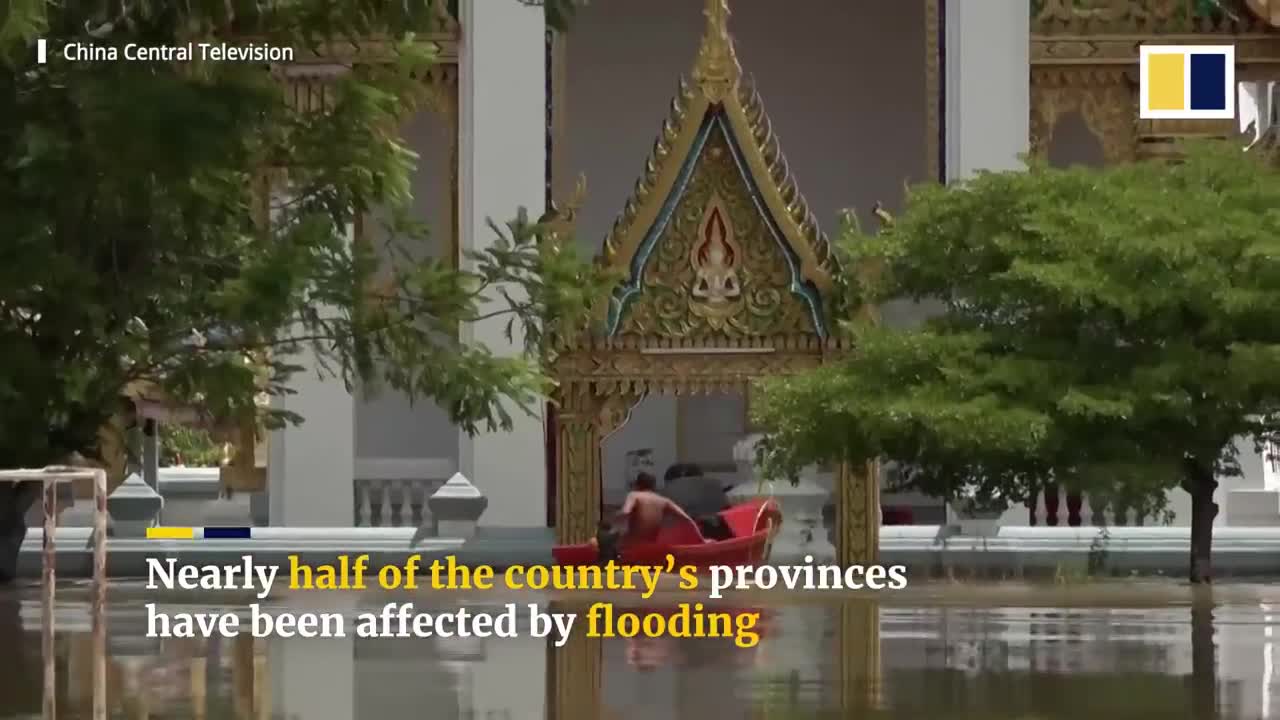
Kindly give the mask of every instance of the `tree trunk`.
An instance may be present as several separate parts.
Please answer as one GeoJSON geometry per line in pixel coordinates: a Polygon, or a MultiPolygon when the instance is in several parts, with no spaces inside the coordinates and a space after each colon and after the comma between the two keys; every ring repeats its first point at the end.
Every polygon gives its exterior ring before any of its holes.
{"type": "Polygon", "coordinates": [[[21,483],[0,483],[0,584],[10,583],[16,578],[19,550],[25,538],[27,529],[26,514],[39,495],[39,483],[31,482],[21,483]]]}
{"type": "Polygon", "coordinates": [[[40,656],[41,642],[33,642],[24,629],[20,614],[21,601],[18,596],[11,594],[0,594],[0,647],[3,651],[3,671],[0,675],[0,696],[3,700],[3,711],[23,717],[38,717],[41,711],[43,687],[43,660],[40,656]]]}
{"type": "Polygon", "coordinates": [[[1212,583],[1212,535],[1214,521],[1218,513],[1218,506],[1214,501],[1214,493],[1218,485],[1214,472],[1214,463],[1188,457],[1184,464],[1183,488],[1192,496],[1189,580],[1192,584],[1212,583]]]}
{"type": "MultiPolygon", "coordinates": [[[[1212,597],[1201,597],[1198,592],[1191,609],[1191,629],[1192,673],[1190,678],[1191,710],[1190,716],[1198,720],[1210,720],[1218,718],[1218,684],[1216,647],[1212,597]]],[[[1211,592],[1206,588],[1202,592],[1211,592]]]]}

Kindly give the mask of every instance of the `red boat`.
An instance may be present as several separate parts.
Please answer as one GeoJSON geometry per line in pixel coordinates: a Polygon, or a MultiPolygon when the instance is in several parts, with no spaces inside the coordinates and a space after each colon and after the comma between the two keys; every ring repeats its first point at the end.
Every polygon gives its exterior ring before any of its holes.
{"type": "MultiPolygon", "coordinates": [[[[782,525],[779,504],[771,498],[758,498],[735,505],[719,513],[733,537],[722,540],[707,540],[695,521],[682,519],[664,526],[653,543],[625,545],[621,551],[621,563],[629,565],[665,565],[667,554],[674,556],[676,566],[693,566],[704,570],[717,565],[748,566],[766,562],[771,536],[782,525]]],[[[589,565],[598,563],[598,548],[592,543],[553,546],[554,561],[560,565],[589,565]]]]}

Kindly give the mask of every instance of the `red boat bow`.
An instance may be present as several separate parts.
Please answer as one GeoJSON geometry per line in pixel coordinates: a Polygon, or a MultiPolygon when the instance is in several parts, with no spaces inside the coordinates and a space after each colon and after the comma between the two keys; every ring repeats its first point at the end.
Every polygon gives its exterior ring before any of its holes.
{"type": "MultiPolygon", "coordinates": [[[[664,526],[654,542],[625,545],[621,552],[621,563],[629,565],[665,565],[668,553],[674,557],[676,566],[693,566],[704,570],[716,565],[756,565],[766,561],[771,536],[782,523],[779,504],[773,498],[757,498],[733,506],[719,514],[732,534],[731,538],[723,540],[707,540],[695,522],[683,519],[664,526]]],[[[594,565],[600,560],[595,543],[553,546],[555,564],[564,565],[594,565]]]]}

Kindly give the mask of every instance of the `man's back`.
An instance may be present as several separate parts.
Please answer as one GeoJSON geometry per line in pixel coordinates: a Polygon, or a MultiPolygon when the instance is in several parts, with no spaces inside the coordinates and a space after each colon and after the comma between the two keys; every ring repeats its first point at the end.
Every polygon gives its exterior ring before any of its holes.
{"type": "Polygon", "coordinates": [[[671,502],[666,498],[650,490],[634,490],[628,495],[621,512],[626,515],[628,527],[627,536],[630,541],[651,541],[656,539],[671,502]]]}

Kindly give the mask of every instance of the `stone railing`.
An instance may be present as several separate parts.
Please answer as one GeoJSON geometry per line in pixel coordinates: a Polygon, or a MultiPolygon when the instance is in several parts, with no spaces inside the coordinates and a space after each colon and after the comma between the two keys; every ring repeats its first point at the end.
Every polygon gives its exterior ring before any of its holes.
{"type": "Polygon", "coordinates": [[[1058,486],[1051,486],[1040,493],[1026,506],[1027,518],[1024,524],[1035,527],[1053,527],[1057,526],[1076,527],[1123,527],[1128,526],[1141,527],[1151,523],[1155,520],[1131,509],[1118,509],[1101,502],[1095,507],[1086,493],[1068,491],[1058,486]]]}
{"type": "Polygon", "coordinates": [[[430,517],[427,501],[445,482],[445,478],[435,479],[358,479],[353,483],[354,497],[354,526],[359,527],[419,527],[430,517]]]}
{"type": "MultiPolygon", "coordinates": [[[[905,564],[912,576],[947,570],[986,570],[1009,574],[1091,570],[1106,574],[1180,574],[1186,571],[1190,534],[1188,527],[1143,527],[1093,528],[1004,526],[983,537],[968,537],[947,526],[929,525],[884,527],[880,534],[881,564],[905,564]]],[[[253,554],[255,564],[287,568],[293,555],[301,556],[306,563],[329,563],[340,554],[370,552],[372,573],[386,565],[403,564],[412,554],[456,555],[460,564],[502,566],[550,562],[554,536],[544,528],[527,528],[503,534],[487,531],[466,539],[453,533],[419,539],[412,528],[277,528],[255,528],[250,539],[210,542],[111,537],[107,542],[110,577],[146,577],[146,559],[159,553],[183,564],[221,564],[238,562],[244,554],[253,554]]],[[[1280,527],[1235,528],[1218,526],[1214,531],[1214,568],[1225,576],[1275,577],[1280,571],[1280,527]]],[[[88,577],[91,573],[90,528],[62,528],[56,529],[60,577],[88,577]]],[[[40,577],[42,528],[31,528],[22,546],[18,569],[21,577],[40,577]]]]}
{"type": "MultiPolygon", "coordinates": [[[[158,486],[162,504],[158,500],[153,503],[158,509],[157,522],[171,526],[239,525],[266,526],[266,493],[236,491],[225,496],[217,467],[165,467],[158,470],[158,486]]],[[[452,473],[452,464],[432,460],[415,463],[409,470],[415,470],[416,478],[363,477],[353,480],[353,525],[357,527],[418,528],[432,521],[429,499],[443,486],[452,473]]],[[[69,488],[58,485],[58,513],[63,524],[73,527],[88,526],[92,507],[84,501],[76,501],[69,488]]],[[[356,470],[376,475],[402,467],[404,462],[389,468],[364,462],[356,470]]],[[[141,499],[148,492],[135,481],[130,483],[125,493],[141,499]]],[[[31,526],[39,526],[41,509],[38,504],[29,513],[28,521],[31,526]]]]}

